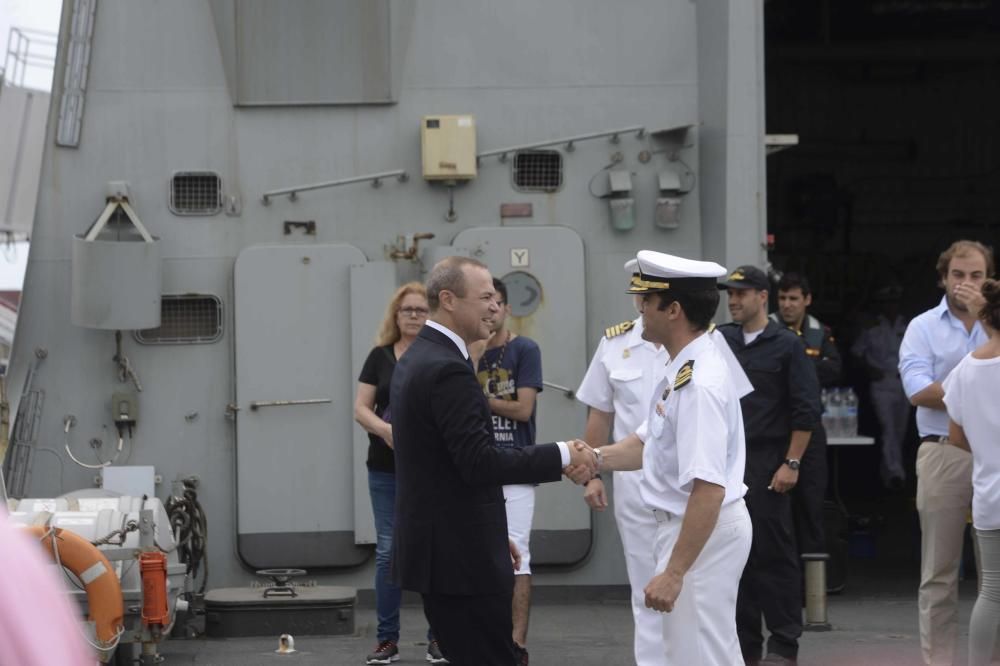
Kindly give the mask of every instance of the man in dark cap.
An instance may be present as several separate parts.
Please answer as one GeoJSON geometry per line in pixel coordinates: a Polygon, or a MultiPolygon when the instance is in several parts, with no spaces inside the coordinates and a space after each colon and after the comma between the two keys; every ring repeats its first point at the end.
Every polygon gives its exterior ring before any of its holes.
{"type": "Polygon", "coordinates": [[[765,272],[755,266],[742,266],[733,271],[718,287],[728,291],[732,322],[719,327],[755,389],[741,400],[746,432],[747,454],[745,482],[748,488],[746,497],[754,532],[752,549],[740,583],[737,605],[737,631],[746,664],[795,664],[802,627],[800,569],[793,529],[789,492],[797,484],[800,464],[820,415],[819,390],[816,372],[797,336],[782,325],[768,319],[767,308],[770,284],[765,272]],[[763,652],[762,615],[769,631],[766,658],[761,662],[763,652]]]}

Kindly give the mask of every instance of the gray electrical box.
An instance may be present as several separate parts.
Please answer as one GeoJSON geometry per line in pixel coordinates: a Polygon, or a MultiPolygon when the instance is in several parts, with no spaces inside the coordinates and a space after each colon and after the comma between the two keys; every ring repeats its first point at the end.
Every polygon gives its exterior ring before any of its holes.
{"type": "Polygon", "coordinates": [[[112,394],[112,403],[111,407],[113,420],[117,424],[132,425],[136,423],[138,415],[138,404],[136,396],[133,392],[117,391],[112,394]]]}

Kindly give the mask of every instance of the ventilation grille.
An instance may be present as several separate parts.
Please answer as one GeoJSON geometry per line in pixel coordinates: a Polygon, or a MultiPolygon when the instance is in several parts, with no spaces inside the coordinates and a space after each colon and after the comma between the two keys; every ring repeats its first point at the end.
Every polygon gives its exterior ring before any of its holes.
{"type": "Polygon", "coordinates": [[[180,172],[175,174],[171,180],[170,193],[170,208],[176,215],[211,215],[219,213],[222,209],[222,182],[218,174],[211,172],[180,172]]]}
{"type": "Polygon", "coordinates": [[[157,328],[136,331],[134,335],[137,341],[144,344],[190,344],[215,342],[222,337],[222,301],[215,296],[197,295],[163,295],[161,299],[161,325],[157,328]]]}
{"type": "Polygon", "coordinates": [[[513,179],[515,187],[520,190],[552,192],[558,190],[562,186],[563,173],[562,154],[557,151],[521,151],[514,154],[513,165],[513,179]]]}

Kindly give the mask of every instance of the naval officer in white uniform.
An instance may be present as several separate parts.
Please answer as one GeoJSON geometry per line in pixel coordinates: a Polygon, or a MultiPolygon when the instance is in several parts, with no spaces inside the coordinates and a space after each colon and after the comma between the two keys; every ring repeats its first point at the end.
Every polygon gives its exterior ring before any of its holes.
{"type": "Polygon", "coordinates": [[[655,575],[644,588],[645,605],[663,613],[661,620],[665,664],[683,666],[743,666],[735,623],[736,596],[740,577],[748,556],[753,532],[744,501],[745,443],[737,383],[733,381],[728,361],[707,332],[719,301],[716,279],[727,272],[716,263],[687,260],[657,252],[641,251],[637,257],[640,276],[633,278],[629,293],[643,295],[641,311],[645,339],[663,344],[671,359],[654,392],[646,420],[636,431],[612,445],[595,449],[598,466],[604,470],[643,470],[639,494],[658,522],[654,539],[655,575]]]}
{"type": "MultiPolygon", "coordinates": [[[[636,431],[646,418],[654,389],[664,376],[669,358],[663,345],[643,339],[642,317],[607,328],[575,396],[589,407],[584,439],[592,446],[607,444],[609,433],[617,441],[636,431]]],[[[657,523],[651,510],[641,499],[639,487],[642,476],[642,470],[613,472],[613,511],[623,548],[631,594],[631,602],[634,621],[634,657],[636,666],[666,666],[660,614],[645,605],[644,589],[655,573],[653,546],[657,523]]],[[[607,505],[607,496],[602,478],[595,478],[587,484],[585,498],[592,509],[603,510],[607,505]]],[[[637,259],[625,264],[625,271],[638,277],[637,259]]],[[[637,307],[642,297],[636,295],[637,307]]]]}

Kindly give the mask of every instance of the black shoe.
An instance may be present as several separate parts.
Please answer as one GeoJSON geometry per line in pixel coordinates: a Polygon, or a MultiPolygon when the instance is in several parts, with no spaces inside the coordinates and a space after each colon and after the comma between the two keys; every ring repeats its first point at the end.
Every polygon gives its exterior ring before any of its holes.
{"type": "Polygon", "coordinates": [[[367,656],[366,661],[366,665],[387,665],[399,660],[399,651],[396,641],[387,640],[379,642],[374,651],[367,656]]]}
{"type": "Polygon", "coordinates": [[[775,653],[770,653],[760,662],[760,666],[797,666],[797,659],[793,658],[785,657],[775,653]]]}
{"type": "Polygon", "coordinates": [[[431,640],[428,644],[426,657],[426,661],[432,664],[449,664],[448,660],[444,657],[437,640],[431,640]]]}
{"type": "Polygon", "coordinates": [[[515,642],[514,645],[514,650],[516,657],[516,666],[528,666],[529,662],[529,658],[528,651],[522,646],[521,646],[515,642]]]}

